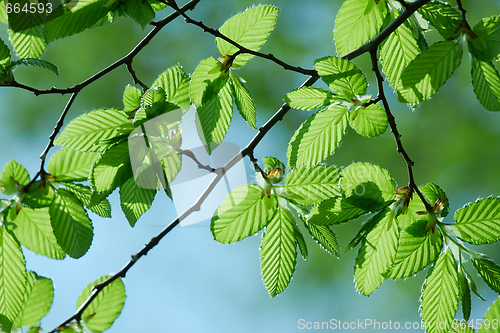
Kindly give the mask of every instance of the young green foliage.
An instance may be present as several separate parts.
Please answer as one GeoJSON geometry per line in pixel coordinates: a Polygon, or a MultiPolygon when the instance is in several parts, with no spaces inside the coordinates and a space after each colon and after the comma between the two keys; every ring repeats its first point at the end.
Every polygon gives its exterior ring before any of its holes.
{"type": "Polygon", "coordinates": [[[484,315],[484,319],[481,323],[478,333],[494,333],[498,331],[499,320],[500,316],[500,297],[498,297],[490,306],[484,315]]]}
{"type": "Polygon", "coordinates": [[[454,218],[457,223],[453,225],[460,233],[460,238],[465,241],[472,244],[492,244],[500,241],[500,198],[487,198],[485,199],[481,199],[462,208],[456,211],[454,218]]]}
{"type": "Polygon", "coordinates": [[[354,99],[356,95],[362,95],[366,93],[367,85],[368,85],[365,77],[359,68],[347,60],[337,57],[330,57],[321,58],[315,61],[315,68],[322,79],[329,87],[332,91],[348,100],[354,99]]]}

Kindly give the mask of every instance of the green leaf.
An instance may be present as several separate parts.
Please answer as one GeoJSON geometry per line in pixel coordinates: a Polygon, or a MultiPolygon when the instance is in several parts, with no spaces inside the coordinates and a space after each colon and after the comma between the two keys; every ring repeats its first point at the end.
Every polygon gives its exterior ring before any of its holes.
{"type": "Polygon", "coordinates": [[[198,108],[197,111],[195,121],[199,137],[203,143],[209,154],[223,141],[231,122],[233,107],[233,102],[231,92],[231,88],[227,81],[216,95],[205,104],[198,108]]]}
{"type": "Polygon", "coordinates": [[[338,55],[343,56],[362,45],[379,33],[384,23],[387,11],[385,0],[347,0],[342,5],[337,15],[335,24],[334,37],[338,55]]]}
{"type": "MultiPolygon", "coordinates": [[[[8,30],[11,42],[16,52],[20,58],[27,58],[36,59],[43,55],[47,46],[43,38],[43,34],[41,25],[29,24],[28,29],[21,31],[15,31],[11,29],[8,30]]],[[[25,17],[35,17],[37,16],[31,15],[25,15],[25,17]]]]}
{"type": "Polygon", "coordinates": [[[284,98],[285,101],[290,107],[298,109],[310,111],[311,110],[321,108],[331,103],[333,98],[333,94],[329,91],[327,91],[321,88],[309,87],[300,87],[300,88],[293,90],[287,94],[284,98]]]}
{"type": "MultiPolygon", "coordinates": [[[[425,233],[427,222],[425,219],[412,224],[408,229],[401,231],[397,250],[393,265],[389,272],[387,272],[386,277],[392,279],[403,279],[414,275],[436,260],[441,250],[442,244],[439,228],[434,231],[439,233],[438,241],[432,245],[432,233],[425,233]]],[[[419,200],[419,198],[415,198],[414,200],[419,200]]],[[[397,218],[401,219],[401,215],[397,218]]],[[[407,212],[405,215],[411,213],[407,212]]]]}
{"type": "Polygon", "coordinates": [[[126,0],[125,3],[125,10],[126,14],[130,16],[137,23],[144,29],[155,17],[155,13],[154,11],[148,2],[140,0],[126,0]]]}
{"type": "Polygon", "coordinates": [[[500,297],[498,297],[490,306],[486,312],[484,316],[484,320],[482,321],[481,326],[477,333],[496,333],[498,330],[498,323],[500,316],[500,297]]]}
{"type": "Polygon", "coordinates": [[[355,131],[361,135],[369,137],[375,137],[380,135],[384,133],[388,126],[388,122],[385,110],[377,103],[373,103],[366,107],[363,106],[355,108],[354,110],[350,111],[349,120],[349,124],[355,131]]]}
{"type": "Polygon", "coordinates": [[[255,104],[250,92],[244,85],[244,80],[232,73],[230,75],[231,81],[230,81],[234,90],[234,97],[235,103],[240,114],[250,126],[256,129],[256,109],[255,104]]]}
{"type": "Polygon", "coordinates": [[[291,196],[292,200],[302,206],[310,206],[332,197],[340,195],[340,191],[338,186],[340,173],[340,169],[335,167],[330,167],[322,165],[312,167],[306,167],[297,169],[288,174],[285,180],[286,185],[283,189],[283,192],[291,196]]]}
{"type": "Polygon", "coordinates": [[[453,41],[446,41],[444,42],[437,42],[422,52],[413,60],[409,64],[404,70],[401,75],[402,84],[404,88],[414,88],[419,92],[415,94],[416,100],[407,100],[411,103],[418,103],[431,97],[452,75],[455,69],[460,65],[463,49],[461,44],[453,41]]]}
{"type": "MultiPolygon", "coordinates": [[[[51,225],[51,221],[49,213],[49,208],[34,209],[23,207],[17,212],[17,216],[14,222],[15,226],[12,231],[20,242],[27,248],[37,254],[40,254],[55,259],[63,259],[66,257],[66,253],[60,247],[55,236],[51,225]]],[[[12,206],[13,211],[17,209],[12,206]]]]}
{"type": "MultiPolygon", "coordinates": [[[[445,193],[438,185],[431,183],[419,187],[420,190],[429,203],[433,205],[439,200],[440,202],[444,202],[444,206],[441,213],[441,217],[446,217],[449,212],[449,201],[445,193]]],[[[425,206],[424,209],[418,209],[421,211],[426,211],[425,206]]],[[[412,212],[416,212],[416,209],[412,209],[412,212]]]]}
{"type": "Polygon", "coordinates": [[[302,257],[306,262],[308,258],[308,252],[307,245],[305,241],[304,237],[296,225],[294,225],[295,230],[294,234],[297,245],[297,246],[299,249],[302,257]]]}
{"type": "Polygon", "coordinates": [[[127,85],[124,92],[123,97],[124,111],[128,112],[136,110],[140,108],[141,104],[141,99],[143,94],[141,90],[133,86],[129,85],[127,85]]]}
{"type": "Polygon", "coordinates": [[[263,228],[272,219],[275,214],[277,202],[274,195],[267,197],[260,186],[251,184],[238,187],[229,193],[215,212],[211,220],[211,231],[214,238],[217,242],[228,244],[236,242],[254,234],[263,228]]]}
{"type": "Polygon", "coordinates": [[[500,294],[500,266],[496,265],[494,261],[490,259],[483,259],[471,257],[471,260],[474,266],[483,279],[490,288],[497,293],[500,294]]]}
{"type": "Polygon", "coordinates": [[[163,88],[166,94],[166,101],[173,103],[180,107],[186,107],[190,105],[190,100],[189,89],[190,79],[188,75],[184,72],[180,66],[175,66],[170,68],[158,76],[158,77],[153,83],[151,87],[152,88],[159,86],[163,88]]]}
{"type": "MultiPolygon", "coordinates": [[[[101,332],[109,328],[120,314],[126,298],[125,287],[123,281],[119,278],[118,278],[103,288],[102,290],[94,299],[82,314],[82,320],[89,318],[86,324],[87,328],[91,330],[101,332]]],[[[88,285],[82,292],[77,301],[77,309],[81,306],[90,295],[94,286],[107,280],[110,276],[103,276],[88,285]]]]}
{"type": "Polygon", "coordinates": [[[153,189],[147,189],[139,187],[135,182],[134,177],[130,177],[120,188],[120,197],[121,207],[131,226],[134,227],[138,219],[150,208],[155,196],[157,191],[153,189]]]}
{"type": "MultiPolygon", "coordinates": [[[[10,51],[7,45],[0,39],[0,66],[6,67],[9,65],[11,59],[10,52],[10,51]]],[[[2,68],[0,67],[0,68],[1,70],[2,68]]]]}
{"type": "Polygon", "coordinates": [[[22,165],[15,161],[16,160],[11,159],[5,166],[0,176],[0,188],[4,194],[8,194],[7,195],[16,193],[21,190],[19,185],[25,185],[29,183],[30,179],[28,171],[22,165]]]}
{"type": "Polygon", "coordinates": [[[500,16],[493,16],[491,17],[481,19],[473,28],[473,32],[477,35],[474,37],[467,38],[470,53],[477,59],[485,62],[489,62],[491,61],[500,54],[500,16]]]}
{"type": "Polygon", "coordinates": [[[355,262],[354,275],[356,283],[356,287],[361,294],[368,296],[377,290],[385,279],[384,274],[391,266],[395,257],[398,244],[398,227],[394,220],[394,214],[391,213],[389,208],[387,208],[376,215],[375,220],[377,220],[376,225],[365,237],[360,248],[355,262]]]}
{"type": "Polygon", "coordinates": [[[428,3],[421,7],[418,11],[422,16],[425,20],[429,21],[430,24],[435,27],[440,34],[447,40],[457,37],[455,33],[462,20],[460,13],[449,5],[445,3],[438,1],[433,1],[428,3]]]}
{"type": "Polygon", "coordinates": [[[463,318],[465,321],[469,321],[471,313],[471,293],[467,277],[466,276],[463,268],[462,266],[459,270],[460,293],[461,300],[460,300],[462,308],[463,318]]]}
{"type": "Polygon", "coordinates": [[[379,166],[366,163],[354,163],[343,169],[340,184],[341,189],[349,199],[352,204],[362,209],[374,211],[381,209],[394,200],[395,196],[395,189],[396,185],[387,170],[383,169],[379,166]]]}
{"type": "Polygon", "coordinates": [[[91,188],[80,184],[67,183],[64,188],[69,191],[90,210],[95,213],[102,217],[111,217],[111,207],[109,201],[105,198],[95,204],[92,204],[92,195],[96,192],[92,192],[91,188]]]}
{"type": "MultiPolygon", "coordinates": [[[[236,15],[229,19],[220,27],[219,31],[225,36],[245,47],[254,51],[258,51],[267,40],[274,28],[279,11],[277,7],[265,5],[260,5],[248,9],[244,12],[236,15]]],[[[234,55],[239,49],[231,44],[219,38],[216,38],[216,44],[221,55],[234,55]]],[[[232,67],[239,68],[248,62],[254,56],[246,53],[237,56],[233,63],[232,67]]]]}
{"type": "Polygon", "coordinates": [[[41,208],[50,206],[53,200],[55,192],[51,184],[47,180],[48,176],[44,181],[44,182],[40,181],[36,181],[30,186],[29,190],[22,199],[22,203],[27,206],[31,208],[41,208]],[[46,183],[44,187],[42,183],[46,183]]]}
{"type": "Polygon", "coordinates": [[[55,153],[48,163],[48,170],[51,175],[55,177],[57,182],[64,181],[83,181],[88,179],[92,165],[95,163],[99,155],[98,153],[83,153],[70,148],[63,148],[55,153]]]}
{"type": "Polygon", "coordinates": [[[297,252],[296,252],[294,220],[290,211],[286,208],[279,206],[277,212],[267,226],[262,238],[262,244],[260,248],[261,260],[261,269],[264,282],[267,289],[271,297],[274,297],[282,292],[288,285],[295,270],[297,252]]]}
{"type": "Polygon", "coordinates": [[[428,273],[422,289],[422,296],[420,300],[421,306],[421,313],[423,321],[430,324],[427,331],[429,333],[440,332],[447,332],[447,329],[443,330],[437,328],[437,322],[444,322],[448,323],[446,326],[450,325],[456,313],[458,308],[460,291],[459,286],[457,266],[450,249],[445,249],[440,255],[428,273]]]}
{"type": "Polygon", "coordinates": [[[126,112],[118,109],[98,109],[82,115],[72,120],[55,140],[55,144],[72,148],[79,151],[90,152],[104,150],[98,145],[100,141],[117,137],[126,133],[122,127],[131,124],[131,120],[126,112]]]}
{"type": "Polygon", "coordinates": [[[15,323],[17,327],[25,326],[26,327],[31,327],[37,325],[40,321],[49,311],[53,301],[54,291],[53,283],[51,279],[42,276],[38,276],[35,272],[30,271],[27,276],[27,280],[26,295],[22,309],[15,323]]]}
{"type": "Polygon", "coordinates": [[[13,68],[18,65],[28,66],[32,66],[37,67],[48,70],[55,74],[57,77],[58,75],[58,67],[53,64],[49,62],[43,60],[37,59],[31,59],[27,58],[29,59],[20,59],[12,62],[9,66],[9,68],[13,68]]]}
{"type": "Polygon", "coordinates": [[[492,244],[500,241],[500,198],[486,198],[467,205],[456,211],[454,218],[457,223],[453,225],[460,231],[460,238],[465,241],[472,244],[492,244]]]}
{"type": "MultiPolygon", "coordinates": [[[[362,95],[366,93],[367,86],[367,82],[365,77],[359,68],[347,60],[342,58],[329,56],[319,59],[315,61],[315,68],[322,79],[329,87],[334,92],[350,100],[356,96],[354,95],[362,95]]],[[[362,2],[370,1],[374,1],[372,0],[365,0],[362,2]]]]}
{"type": "Polygon", "coordinates": [[[471,67],[472,83],[476,96],[478,100],[484,108],[490,111],[500,111],[500,75],[499,73],[491,62],[485,62],[478,60],[473,55],[472,60],[472,69],[471,67]]]}
{"type": "Polygon", "coordinates": [[[26,284],[27,276],[25,259],[20,245],[12,234],[3,227],[0,227],[0,270],[3,274],[0,274],[0,324],[5,331],[9,332],[13,321],[15,320],[22,307],[25,296],[26,284]]]}
{"type": "Polygon", "coordinates": [[[189,92],[191,100],[196,107],[200,107],[201,105],[206,103],[218,94],[218,93],[227,81],[222,78],[222,72],[218,71],[212,74],[211,71],[214,67],[220,66],[220,62],[212,57],[200,61],[193,74],[189,86],[189,92]]]}
{"type": "Polygon", "coordinates": [[[124,142],[109,149],[104,152],[95,163],[91,171],[89,181],[94,191],[101,192],[107,192],[112,191],[117,187],[124,183],[126,180],[132,176],[128,147],[128,143],[124,142]]]}
{"type": "Polygon", "coordinates": [[[105,5],[110,1],[108,0],[71,0],[71,1],[60,6],[51,13],[46,19],[44,26],[44,33],[46,42],[49,43],[57,39],[67,37],[81,32],[91,27],[98,22],[98,20],[106,16],[110,9],[111,8],[105,5]]]}
{"type": "Polygon", "coordinates": [[[304,219],[302,219],[305,226],[309,233],[319,246],[324,250],[330,254],[336,257],[340,257],[340,248],[336,237],[333,231],[327,226],[316,225],[311,223],[304,219]]]}
{"type": "MultiPolygon", "coordinates": [[[[423,50],[410,24],[406,21],[395,30],[386,40],[382,45],[380,50],[381,60],[384,73],[393,89],[397,92],[399,101],[404,102],[418,100],[419,91],[415,88],[404,88],[401,79],[401,74],[409,63],[417,57],[423,50]]],[[[390,15],[395,15],[397,11],[393,10],[390,15]]]]}
{"type": "Polygon", "coordinates": [[[55,199],[49,209],[51,220],[53,230],[59,244],[66,253],[73,258],[80,258],[89,250],[93,237],[93,228],[92,223],[81,203],[72,193],[63,189],[59,189],[55,199]]]}
{"type": "Polygon", "coordinates": [[[357,207],[351,203],[345,197],[333,197],[322,202],[311,210],[308,220],[309,222],[319,226],[337,224],[349,221],[349,220],[354,219],[368,212],[367,211],[357,207]]]}
{"type": "Polygon", "coordinates": [[[291,169],[317,165],[333,153],[339,147],[343,137],[345,135],[347,126],[347,109],[339,105],[333,105],[325,110],[319,111],[308,118],[296,131],[289,144],[287,153],[288,159],[288,167],[291,169]]]}

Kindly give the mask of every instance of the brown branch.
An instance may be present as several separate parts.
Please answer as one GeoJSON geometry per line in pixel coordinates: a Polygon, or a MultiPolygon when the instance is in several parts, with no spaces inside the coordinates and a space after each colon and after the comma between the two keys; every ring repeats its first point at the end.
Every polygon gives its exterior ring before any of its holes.
{"type": "Polygon", "coordinates": [[[168,4],[181,15],[184,17],[186,23],[195,25],[201,28],[205,32],[209,33],[214,36],[222,39],[226,41],[239,49],[240,50],[233,55],[230,55],[235,57],[240,54],[247,53],[259,57],[270,60],[277,64],[281,66],[286,70],[290,70],[306,75],[313,76],[317,75],[316,70],[306,69],[302,68],[298,66],[293,66],[277,58],[272,54],[266,54],[249,49],[240,44],[224,35],[220,31],[216,29],[211,28],[207,26],[200,21],[192,20],[188,15],[181,11],[173,1],[170,1],[168,4]]]}
{"type": "MultiPolygon", "coordinates": [[[[64,327],[74,320],[81,321],[81,315],[99,293],[104,288],[119,277],[125,277],[128,271],[141,257],[145,255],[154,247],[172,230],[183,220],[192,213],[200,210],[202,204],[218,183],[224,176],[227,171],[245,156],[249,156],[257,170],[261,170],[256,161],[253,154],[256,147],[270,130],[286,115],[291,108],[288,104],[283,104],[281,108],[261,127],[259,128],[258,132],[241,152],[233,157],[228,163],[214,171],[216,175],[197,201],[169,225],[147,243],[137,254],[133,255],[130,261],[118,272],[103,282],[95,286],[91,294],[87,299],[75,313],[50,333],[56,333],[58,329],[64,327]]],[[[412,13],[431,0],[418,0],[408,4],[405,10],[385,29],[371,41],[363,45],[357,49],[346,55],[343,58],[350,60],[359,56],[364,53],[369,52],[376,62],[376,53],[378,46],[408,18],[412,13]]],[[[409,165],[410,183],[415,184],[411,170],[413,163],[404,150],[402,146],[400,138],[401,136],[397,130],[395,120],[390,111],[389,106],[384,94],[382,85],[383,79],[378,68],[378,62],[375,67],[379,91],[379,95],[378,99],[383,102],[390,124],[398,145],[398,150],[403,156],[409,165]]],[[[306,80],[302,86],[310,86],[320,79],[316,71],[312,71],[310,77],[306,80]]],[[[414,186],[416,191],[423,201],[427,208],[428,203],[415,185],[414,186]]],[[[169,4],[175,3],[174,1],[169,0],[169,4]]],[[[258,55],[253,51],[248,53],[258,55]]],[[[160,24],[154,21],[153,25],[160,24]]],[[[216,37],[225,38],[221,35],[216,37]]],[[[299,70],[297,72],[306,74],[299,70]]],[[[187,6],[183,6],[182,10],[187,6]]]]}

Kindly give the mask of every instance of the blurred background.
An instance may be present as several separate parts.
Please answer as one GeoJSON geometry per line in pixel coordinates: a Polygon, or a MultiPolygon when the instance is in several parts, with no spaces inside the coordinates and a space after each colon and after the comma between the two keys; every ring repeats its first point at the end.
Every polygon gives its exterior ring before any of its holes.
{"type": "MultiPolygon", "coordinates": [[[[370,298],[358,294],[353,283],[353,268],[357,250],[343,251],[340,259],[334,258],[322,250],[308,237],[309,259],[306,263],[299,257],[294,276],[288,288],[274,299],[270,298],[262,282],[259,249],[261,233],[230,246],[218,244],[212,237],[206,221],[193,226],[175,229],[131,269],[124,280],[127,293],[126,307],[108,332],[141,332],[145,331],[178,332],[300,332],[298,322],[351,321],[370,319],[380,322],[420,322],[419,305],[420,290],[427,270],[405,281],[387,281],[370,298]]],[[[448,195],[452,212],[477,198],[500,195],[500,114],[484,111],[472,92],[469,55],[465,52],[460,68],[437,94],[414,110],[400,103],[387,85],[387,92],[406,150],[415,163],[415,178],[418,184],[433,182],[442,187],[448,195]]],[[[120,209],[118,192],[110,197],[114,218],[102,219],[91,213],[95,235],[90,251],[80,259],[51,260],[25,250],[28,268],[53,279],[55,287],[54,305],[41,324],[45,330],[51,330],[75,311],[77,298],[85,286],[99,277],[116,272],[152,237],[176,217],[175,207],[163,193],[158,194],[152,208],[131,228],[120,209]]],[[[15,71],[16,81],[41,89],[69,87],[84,80],[128,53],[151,28],[143,30],[128,18],[119,18],[116,23],[52,43],[43,58],[59,66],[60,78],[38,68],[19,68],[15,71]]],[[[69,96],[49,95],[36,97],[27,91],[4,87],[0,91],[0,166],[12,158],[23,164],[34,176],[39,166],[39,157],[69,96]]],[[[312,69],[315,58],[335,54],[332,30],[341,1],[327,0],[294,1],[274,0],[270,3],[281,9],[276,28],[262,50],[294,65],[312,69]]],[[[141,80],[150,85],[163,70],[178,64],[191,74],[201,59],[219,55],[213,37],[178,18],[166,27],[134,60],[134,69],[141,80]]],[[[236,73],[246,80],[257,106],[257,126],[262,125],[282,105],[284,95],[301,84],[307,77],[288,71],[266,60],[255,58],[236,73]]],[[[355,161],[371,162],[387,169],[400,186],[407,185],[407,171],[402,157],[397,153],[393,136],[389,131],[375,139],[363,138],[349,129],[341,148],[326,161],[331,165],[346,166],[355,161]]],[[[122,94],[126,85],[133,83],[125,67],[121,67],[84,89],[77,98],[65,123],[81,114],[102,107],[122,107],[122,94]]],[[[286,146],[295,130],[311,113],[293,109],[266,137],[255,152],[255,157],[274,156],[286,162],[286,146]]],[[[190,15],[216,29],[230,17],[254,4],[254,0],[202,1],[190,15]]],[[[493,0],[483,0],[480,6],[471,0],[463,1],[471,26],[483,17],[500,14],[500,2],[493,0]]],[[[236,114],[225,140],[244,147],[256,132],[236,114]]],[[[483,302],[473,296],[472,319],[480,319],[497,296],[473,273],[480,292],[487,302],[483,302]]],[[[333,227],[344,250],[361,225],[362,219],[333,227]]],[[[370,83],[368,93],[377,95],[368,55],[353,61],[363,69],[370,83]]],[[[498,244],[477,248],[500,263],[498,244]]],[[[156,19],[164,18],[171,11],[166,9],[157,13],[156,19]]],[[[7,41],[6,25],[0,30],[0,38],[7,41]]],[[[454,221],[451,213],[444,221],[454,221]]],[[[472,264],[465,266],[473,274],[472,264]]]]}

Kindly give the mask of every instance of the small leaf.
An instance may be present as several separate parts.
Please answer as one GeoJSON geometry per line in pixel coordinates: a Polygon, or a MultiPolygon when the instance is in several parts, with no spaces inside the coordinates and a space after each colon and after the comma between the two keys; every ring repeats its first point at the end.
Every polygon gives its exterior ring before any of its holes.
{"type": "Polygon", "coordinates": [[[126,14],[130,16],[137,23],[144,29],[155,17],[155,12],[147,1],[137,0],[127,0],[124,7],[126,14]]]}
{"type": "Polygon", "coordinates": [[[499,73],[491,62],[485,62],[478,60],[473,56],[472,61],[471,76],[472,74],[472,84],[474,88],[474,92],[478,100],[484,108],[490,111],[500,111],[500,75],[499,73]]]}
{"type": "Polygon", "coordinates": [[[429,323],[428,333],[440,332],[447,332],[447,329],[443,330],[438,328],[436,324],[442,322],[451,323],[457,311],[460,292],[459,287],[458,275],[456,263],[450,250],[446,249],[441,253],[433,266],[428,273],[422,289],[422,296],[420,300],[422,319],[424,322],[429,323]]]}
{"type": "MultiPolygon", "coordinates": [[[[421,220],[413,224],[408,229],[401,231],[397,250],[393,265],[388,273],[386,277],[392,279],[403,279],[414,275],[436,260],[441,250],[442,244],[442,238],[438,228],[435,232],[439,233],[438,241],[432,245],[432,233],[425,233],[427,222],[426,220],[421,220]]],[[[405,215],[410,213],[408,211],[405,215]]]]}
{"type": "Polygon", "coordinates": [[[130,112],[139,109],[141,105],[141,99],[143,94],[141,90],[137,88],[130,85],[127,85],[124,92],[123,97],[124,111],[130,112]]]}
{"type": "MultiPolygon", "coordinates": [[[[55,259],[64,259],[67,255],[61,248],[57,241],[52,228],[49,212],[49,208],[34,209],[23,207],[17,212],[17,216],[14,222],[15,226],[12,230],[18,240],[27,248],[37,254],[40,254],[55,259]]],[[[12,209],[17,210],[14,206],[12,209]]]]}
{"type": "Polygon", "coordinates": [[[362,95],[366,93],[367,86],[367,82],[365,77],[359,68],[347,60],[337,57],[330,57],[332,56],[319,59],[315,61],[315,68],[322,79],[329,87],[334,92],[350,100],[356,96],[354,95],[362,95]]]}
{"type": "Polygon", "coordinates": [[[307,206],[313,205],[332,197],[340,195],[340,191],[338,186],[340,173],[340,169],[335,167],[330,167],[322,165],[312,167],[306,167],[295,170],[288,174],[285,180],[286,186],[283,188],[284,194],[291,195],[291,199],[300,205],[307,206]]]}
{"type": "Polygon", "coordinates": [[[300,251],[301,255],[306,262],[308,258],[308,251],[306,243],[304,237],[296,225],[295,226],[295,232],[294,234],[297,245],[300,251]]]}
{"type": "Polygon", "coordinates": [[[51,307],[53,301],[54,291],[53,283],[51,279],[42,276],[38,276],[35,272],[30,271],[28,274],[26,295],[22,309],[15,323],[19,323],[18,327],[22,326],[29,327],[37,325],[43,317],[47,314],[51,307]]]}
{"type": "Polygon", "coordinates": [[[211,220],[211,231],[214,239],[221,243],[230,244],[241,240],[256,233],[264,227],[272,219],[275,214],[277,202],[274,195],[267,197],[261,187],[256,185],[245,185],[232,190],[226,197],[215,212],[211,220]]]}
{"type": "Polygon", "coordinates": [[[12,234],[3,227],[0,227],[0,270],[2,273],[0,276],[0,324],[5,331],[9,332],[13,322],[16,318],[22,307],[25,295],[27,276],[25,259],[20,245],[12,234]]]}
{"type": "Polygon", "coordinates": [[[288,167],[292,169],[307,166],[313,166],[318,164],[331,155],[339,147],[347,127],[347,111],[345,107],[338,105],[333,105],[327,109],[316,113],[309,117],[296,131],[289,144],[287,153],[288,159],[288,167]]]}
{"type": "Polygon", "coordinates": [[[274,297],[282,292],[288,285],[295,270],[297,252],[296,251],[294,220],[290,211],[286,208],[279,207],[274,216],[267,226],[262,239],[262,244],[260,248],[261,258],[261,269],[264,282],[267,289],[271,297],[274,297]]]}
{"type": "Polygon", "coordinates": [[[500,198],[486,198],[467,205],[456,211],[454,218],[457,223],[453,226],[460,231],[461,239],[472,244],[492,244],[500,241],[500,198]]]}
{"type": "MultiPolygon", "coordinates": [[[[116,318],[119,316],[123,308],[126,297],[124,282],[119,278],[118,278],[105,287],[101,291],[84,311],[82,314],[82,320],[88,319],[86,325],[88,329],[95,331],[101,332],[111,327],[116,318]]],[[[82,292],[77,301],[77,309],[81,306],[90,295],[94,286],[107,280],[110,276],[103,276],[88,285],[82,292]]]]}
{"type": "MultiPolygon", "coordinates": [[[[15,31],[11,29],[8,30],[11,42],[16,52],[21,59],[31,58],[32,59],[36,59],[43,55],[47,46],[43,38],[43,34],[41,26],[42,22],[30,22],[27,26],[28,28],[22,31],[15,31]]],[[[38,17],[35,15],[25,15],[27,18],[32,17],[38,17]]]]}
{"type": "Polygon", "coordinates": [[[426,20],[437,29],[440,34],[447,40],[454,37],[456,31],[458,27],[462,21],[462,18],[459,12],[448,4],[438,1],[433,1],[428,3],[421,7],[418,11],[422,16],[426,20]]]}
{"type": "Polygon", "coordinates": [[[375,219],[377,224],[365,237],[360,248],[355,262],[354,275],[356,283],[356,287],[361,294],[368,296],[377,290],[385,279],[384,274],[391,266],[395,257],[398,244],[398,224],[393,222],[394,214],[391,214],[390,209],[387,208],[376,215],[375,219]]]}
{"type": "Polygon", "coordinates": [[[251,95],[249,90],[245,87],[241,78],[232,73],[230,75],[231,79],[231,83],[234,90],[234,97],[235,103],[240,114],[250,126],[256,129],[256,109],[254,101],[251,95]]]}
{"type": "Polygon", "coordinates": [[[342,175],[340,183],[341,188],[352,204],[362,209],[374,211],[381,209],[394,200],[395,196],[395,191],[396,185],[387,170],[381,168],[381,167],[367,163],[353,163],[342,170],[342,175]]]}
{"type": "Polygon", "coordinates": [[[26,59],[21,59],[11,62],[11,64],[7,67],[12,68],[18,65],[28,66],[32,66],[41,68],[49,70],[57,76],[58,76],[58,67],[53,64],[49,62],[43,60],[37,59],[32,59],[28,58],[26,59]]]}
{"type": "Polygon", "coordinates": [[[153,83],[151,87],[152,88],[159,86],[163,88],[166,94],[166,101],[175,104],[180,107],[186,107],[190,105],[190,101],[189,90],[190,79],[188,75],[184,72],[180,66],[175,66],[168,69],[164,72],[158,76],[158,77],[153,83]]]}
{"type": "MultiPolygon", "coordinates": [[[[233,16],[222,25],[219,30],[223,35],[238,43],[246,48],[257,52],[267,40],[274,28],[279,11],[277,7],[265,5],[260,5],[248,9],[244,12],[233,16]]],[[[239,49],[235,46],[219,38],[216,38],[216,44],[221,55],[234,55],[239,49]]],[[[239,68],[248,62],[254,56],[246,53],[237,56],[233,63],[232,67],[239,68]]]]}
{"type": "Polygon", "coordinates": [[[487,62],[491,61],[500,54],[500,16],[493,16],[481,19],[472,29],[476,36],[467,39],[470,53],[476,58],[481,61],[487,62]]]}
{"type": "Polygon", "coordinates": [[[302,219],[305,226],[309,233],[319,246],[324,250],[330,254],[336,257],[340,257],[340,248],[336,237],[333,231],[327,226],[316,225],[311,223],[304,219],[302,219]]]}
{"type": "Polygon", "coordinates": [[[233,103],[230,86],[227,81],[226,82],[222,89],[205,104],[196,109],[197,111],[195,121],[198,133],[199,136],[209,154],[223,141],[231,122],[233,107],[233,103]]]}
{"type": "Polygon", "coordinates": [[[7,45],[0,39],[0,66],[3,66],[3,68],[7,67],[9,64],[11,59],[10,52],[10,51],[7,45]]]}
{"type": "Polygon", "coordinates": [[[359,107],[351,111],[349,117],[349,123],[352,128],[361,135],[369,137],[375,137],[380,135],[384,133],[388,126],[388,122],[385,110],[377,103],[368,105],[367,107],[359,107]]]}
{"type": "Polygon", "coordinates": [[[113,191],[117,187],[124,183],[129,178],[132,176],[128,146],[127,142],[124,142],[105,151],[98,159],[93,166],[90,176],[89,181],[94,191],[103,192],[113,191]]]}
{"type": "Polygon", "coordinates": [[[309,87],[305,86],[291,91],[285,96],[284,100],[290,107],[298,109],[310,111],[311,110],[321,108],[331,103],[333,98],[333,94],[329,91],[327,91],[321,88],[309,87]]]}
{"type": "Polygon", "coordinates": [[[12,159],[4,166],[4,167],[2,172],[0,176],[0,188],[4,194],[8,194],[7,195],[16,193],[20,190],[17,184],[21,185],[25,185],[29,183],[30,179],[28,171],[19,163],[12,159]]]}
{"type": "Polygon", "coordinates": [[[472,262],[477,271],[489,287],[498,294],[500,294],[500,266],[496,265],[494,261],[490,259],[482,259],[471,257],[472,262]]]}
{"type": "MultiPolygon", "coordinates": [[[[82,115],[72,120],[63,131],[56,139],[54,143],[60,145],[72,148],[79,151],[88,152],[102,151],[103,149],[98,145],[100,141],[113,138],[125,134],[122,125],[131,125],[132,121],[130,120],[128,115],[125,111],[114,109],[99,109],[82,115]]],[[[132,132],[132,128],[126,133],[132,132]]]]}
{"type": "Polygon", "coordinates": [[[342,5],[337,15],[334,32],[334,38],[338,55],[343,56],[362,45],[379,33],[383,25],[387,10],[385,0],[347,0],[342,5]]]}
{"type": "MultiPolygon", "coordinates": [[[[410,26],[410,22],[406,21],[391,34],[382,45],[380,51],[381,59],[381,63],[383,67],[383,71],[392,87],[398,93],[398,99],[402,102],[406,102],[418,100],[419,91],[415,88],[404,88],[401,79],[401,74],[409,63],[421,53],[423,49],[418,37],[423,40],[421,33],[417,37],[414,29],[410,26]]],[[[393,10],[390,15],[396,15],[398,10],[393,10]]]]}
{"type": "Polygon", "coordinates": [[[55,153],[48,163],[48,170],[51,175],[55,177],[57,182],[64,181],[83,181],[88,179],[92,165],[95,163],[99,155],[98,153],[85,153],[74,150],[70,148],[63,148],[55,153]]]}
{"type": "Polygon", "coordinates": [[[44,26],[44,33],[46,42],[49,43],[57,39],[67,37],[81,32],[91,27],[95,24],[109,12],[110,8],[106,5],[110,0],[72,0],[56,8],[46,19],[44,26]]]}
{"type": "Polygon", "coordinates": [[[312,209],[308,217],[308,221],[318,226],[325,225],[329,225],[343,223],[367,213],[367,211],[357,207],[343,197],[333,197],[324,201],[323,201],[312,209]]]}
{"type": "Polygon", "coordinates": [[[111,217],[111,207],[109,201],[105,198],[95,204],[92,204],[92,197],[95,192],[92,192],[90,187],[79,184],[67,183],[65,186],[66,190],[70,191],[75,197],[85,205],[88,209],[102,217],[111,217]]]}
{"type": "Polygon", "coordinates": [[[120,197],[121,207],[131,226],[134,227],[138,219],[150,208],[155,196],[157,191],[152,189],[147,189],[139,187],[135,182],[134,177],[130,177],[120,188],[120,197]]]}
{"type": "Polygon", "coordinates": [[[49,209],[51,220],[53,230],[59,244],[65,252],[73,258],[80,258],[89,250],[93,237],[93,228],[92,223],[88,217],[87,213],[83,207],[81,202],[71,193],[63,189],[59,189],[55,199],[49,209]]]}
{"type": "Polygon", "coordinates": [[[469,321],[471,313],[471,293],[468,281],[466,276],[463,271],[463,266],[459,271],[460,292],[461,298],[461,304],[462,308],[463,318],[466,322],[469,321]]]}
{"type": "Polygon", "coordinates": [[[227,81],[222,78],[222,72],[218,71],[214,73],[209,73],[213,68],[220,65],[219,61],[212,57],[200,61],[193,74],[192,75],[189,85],[189,94],[194,106],[199,107],[207,102],[217,95],[220,90],[225,84],[227,81]]]}
{"type": "Polygon", "coordinates": [[[402,84],[404,88],[414,88],[421,94],[416,94],[416,100],[407,100],[411,103],[418,103],[431,97],[452,75],[454,71],[460,64],[463,50],[461,44],[453,41],[448,41],[444,42],[437,42],[419,54],[414,60],[410,62],[401,75],[402,84]]]}

